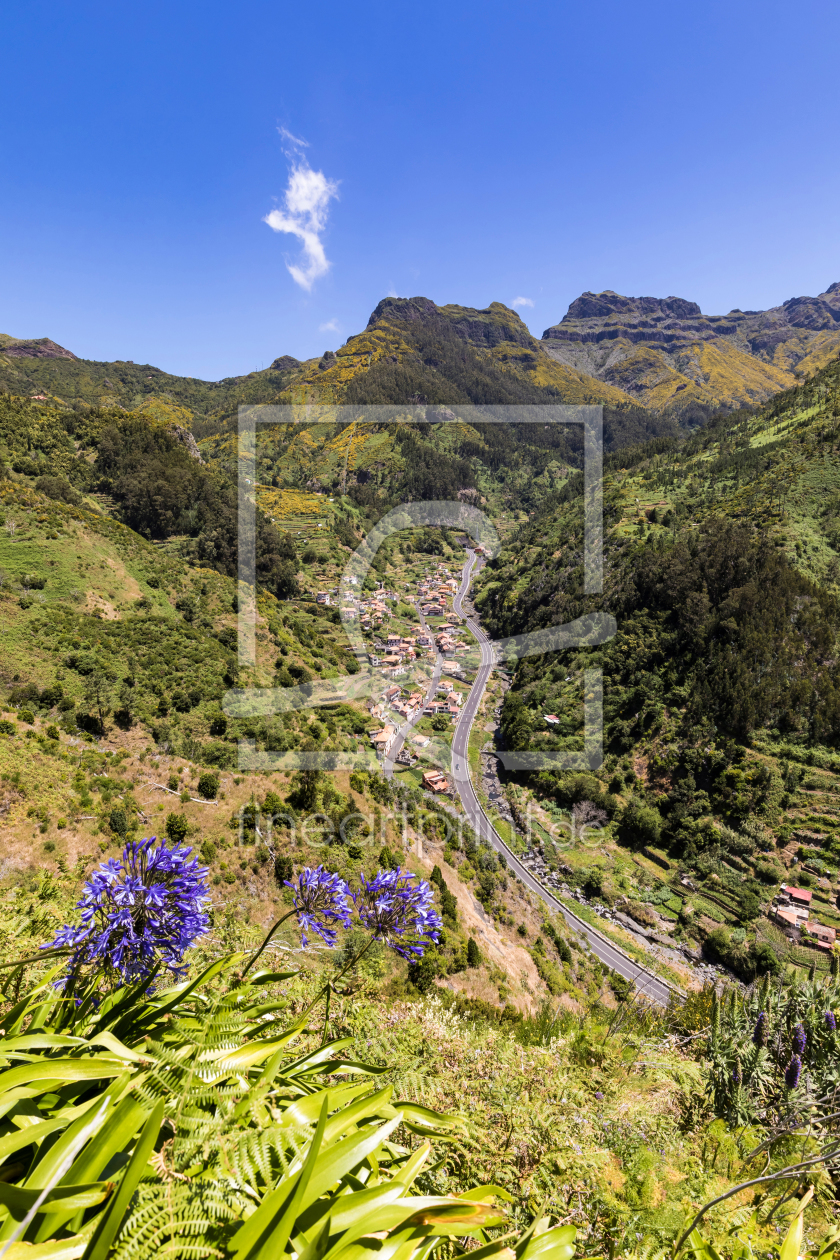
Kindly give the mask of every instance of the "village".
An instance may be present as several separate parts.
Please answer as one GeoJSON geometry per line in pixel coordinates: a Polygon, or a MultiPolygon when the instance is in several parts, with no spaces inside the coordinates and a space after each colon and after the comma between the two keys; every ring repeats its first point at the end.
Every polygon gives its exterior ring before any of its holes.
{"type": "MultiPolygon", "coordinates": [[[[437,564],[407,583],[401,593],[381,585],[368,596],[356,591],[358,580],[350,575],[341,582],[339,605],[343,620],[357,621],[365,639],[369,664],[382,678],[383,690],[368,703],[371,717],[376,724],[369,732],[370,743],[382,763],[393,753],[395,766],[412,767],[433,736],[445,735],[458,722],[469,688],[463,661],[472,646],[461,636],[462,619],[453,612],[452,602],[460,583],[445,564],[437,564]]],[[[439,770],[431,769],[422,773],[421,787],[438,795],[452,794],[449,781],[439,770]]],[[[329,606],[339,595],[338,590],[317,592],[316,602],[329,606]]]]}

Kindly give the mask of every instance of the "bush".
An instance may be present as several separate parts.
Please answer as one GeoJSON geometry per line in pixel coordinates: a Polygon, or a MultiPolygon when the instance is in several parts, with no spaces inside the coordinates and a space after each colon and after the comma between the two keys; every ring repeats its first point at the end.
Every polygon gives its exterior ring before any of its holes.
{"type": "Polygon", "coordinates": [[[172,773],[168,776],[167,785],[170,792],[177,792],[180,788],[180,781],[179,777],[176,773],[172,773]]]}
{"type": "Polygon", "coordinates": [[[202,843],[199,850],[200,857],[205,863],[209,864],[214,861],[217,855],[217,847],[214,841],[207,837],[202,843]]]}
{"type": "Polygon", "coordinates": [[[56,501],[62,501],[72,505],[79,505],[83,499],[65,478],[47,475],[36,478],[35,487],[37,491],[56,501]]]}
{"type": "Polygon", "coordinates": [[[283,885],[293,877],[293,863],[291,858],[287,855],[282,854],[275,857],[274,870],[275,878],[278,884],[283,885]]]}
{"type": "Polygon", "coordinates": [[[480,966],[481,962],[481,957],[479,949],[474,937],[470,937],[467,944],[467,963],[468,967],[473,968],[480,966]]]}
{"type": "Polygon", "coordinates": [[[18,718],[21,722],[32,725],[36,719],[34,713],[31,709],[25,708],[19,709],[18,718]]]}
{"type": "Polygon", "coordinates": [[[217,795],[220,781],[219,776],[208,771],[204,771],[200,776],[198,782],[198,792],[201,797],[208,800],[215,800],[217,795]]]}
{"type": "Polygon", "coordinates": [[[411,983],[420,993],[426,993],[431,988],[440,969],[440,959],[436,950],[430,949],[416,962],[409,963],[408,976],[411,983]]]}
{"type": "Polygon", "coordinates": [[[662,817],[656,809],[635,799],[626,806],[618,827],[618,837],[620,842],[631,847],[638,848],[658,844],[662,829],[662,817]]]}
{"type": "Polygon", "coordinates": [[[180,843],[186,838],[189,828],[189,824],[186,816],[182,814],[171,813],[167,815],[165,826],[165,831],[168,838],[175,843],[180,843]]]}
{"type": "Polygon", "coordinates": [[[128,829],[128,818],[125,810],[121,807],[115,807],[110,813],[108,822],[112,832],[121,837],[125,836],[128,829]]]}
{"type": "Polygon", "coordinates": [[[7,719],[2,719],[0,722],[0,734],[8,735],[11,736],[15,734],[16,728],[15,723],[7,719]]]}

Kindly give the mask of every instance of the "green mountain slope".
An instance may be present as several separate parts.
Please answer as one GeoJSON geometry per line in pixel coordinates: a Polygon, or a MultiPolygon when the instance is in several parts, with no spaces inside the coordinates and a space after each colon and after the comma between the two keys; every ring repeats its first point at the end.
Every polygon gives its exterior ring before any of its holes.
{"type": "Polygon", "coordinates": [[[580,747],[583,731],[582,670],[599,664],[603,670],[606,761],[596,775],[542,773],[519,782],[539,799],[568,810],[582,800],[593,802],[614,841],[633,847],[658,846],[706,889],[706,926],[693,939],[711,938],[720,923],[758,926],[757,911],[797,855],[810,864],[800,880],[825,887],[820,920],[839,926],[833,881],[840,850],[835,818],[840,802],[840,670],[837,663],[840,591],[837,518],[840,489],[840,366],[835,362],[804,385],[777,396],[765,411],[720,418],[682,442],[658,441],[609,456],[605,501],[607,528],[604,595],[597,599],[582,595],[581,492],[572,483],[546,500],[533,519],[513,533],[483,574],[477,602],[488,627],[500,635],[566,622],[598,606],[615,615],[619,632],[607,646],[520,660],[501,718],[506,747],[549,751],[580,747]],[[733,915],[715,919],[707,895],[726,883],[733,915]],[[800,791],[805,765],[821,766],[826,773],[800,791]]]}

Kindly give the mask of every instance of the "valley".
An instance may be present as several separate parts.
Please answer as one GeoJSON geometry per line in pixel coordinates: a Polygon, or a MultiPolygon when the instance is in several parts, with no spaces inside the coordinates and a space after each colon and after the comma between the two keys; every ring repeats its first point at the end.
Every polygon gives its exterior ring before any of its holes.
{"type": "MultiPolygon", "coordinates": [[[[204,980],[208,1002],[258,986],[241,983],[243,959],[265,940],[265,1003],[234,1051],[247,1057],[265,1017],[295,1023],[305,1056],[342,1037],[415,1106],[463,1112],[468,1128],[423,1187],[431,1194],[462,1193],[479,1178],[505,1188],[515,1220],[532,1221],[534,1197],[579,1231],[590,1255],[645,1255],[672,1244],[702,1205],[733,1190],[752,1149],[789,1116],[829,1087],[838,963],[840,872],[840,371],[836,357],[816,364],[833,330],[799,323],[835,301],[834,286],[808,305],[731,320],[734,332],[690,309],[613,303],[607,312],[580,305],[562,335],[535,341],[511,310],[437,307],[423,299],[382,301],[365,332],[316,364],[289,363],[215,387],[154,378],[152,398],[134,365],[89,367],[43,343],[4,343],[6,381],[27,389],[0,395],[0,936],[7,961],[35,952],[73,918],[81,884],[143,837],[190,848],[207,872],[209,925],[189,956],[190,976],[228,967],[224,984],[204,980]],[[355,891],[399,868],[425,880],[441,931],[420,955],[402,955],[354,922],[331,951],[321,937],[303,948],[295,903],[305,872],[320,868],[355,891]],[[603,593],[586,593],[582,456],[579,426],[544,425],[538,405],[569,401],[605,405],[603,593]],[[729,357],[725,390],[700,380],[682,411],[666,378],[663,394],[613,384],[638,348],[664,356],[650,371],[684,371],[682,337],[729,357]],[[291,407],[264,415],[253,450],[255,584],[240,581],[238,405],[291,407]],[[380,539],[376,526],[402,504],[442,501],[481,511],[499,539],[485,548],[457,526],[411,523],[380,539]],[[522,656],[495,644],[603,612],[615,618],[616,634],[604,642],[522,656]],[[571,769],[504,767],[509,752],[582,754],[585,703],[601,671],[604,752],[571,769]],[[475,408],[489,392],[527,409],[525,423],[485,422],[475,408]],[[798,1025],[807,1026],[804,1085],[786,1085],[798,1025]],[[241,617],[252,607],[255,655],[240,652],[241,617]],[[372,534],[379,542],[360,578],[352,560],[372,534]],[[774,1042],[760,1045],[760,1012],[774,1024],[774,1042]]],[[[835,1212],[820,1164],[808,1228],[824,1235],[835,1212]]],[[[733,1203],[726,1199],[703,1225],[730,1260],[733,1203]]],[[[752,1188],[736,1192],[738,1220],[770,1203],[752,1188]]],[[[767,1157],[789,1191],[802,1184],[780,1172],[789,1153],[781,1141],[767,1157]]],[[[142,1183],[151,1203],[163,1184],[196,1193],[186,1161],[182,1181],[142,1183]]],[[[766,1252],[775,1246],[775,1222],[756,1225],[766,1252]]],[[[17,1000],[10,987],[1,1019],[13,1027],[17,1000]]],[[[33,963],[37,984],[49,984],[47,960],[33,963]]]]}

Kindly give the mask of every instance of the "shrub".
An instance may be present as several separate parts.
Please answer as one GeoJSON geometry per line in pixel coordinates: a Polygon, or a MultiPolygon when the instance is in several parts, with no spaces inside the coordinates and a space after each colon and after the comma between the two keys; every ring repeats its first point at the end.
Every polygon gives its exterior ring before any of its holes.
{"type": "Polygon", "coordinates": [[[32,725],[36,719],[34,713],[31,709],[25,708],[19,709],[18,718],[21,722],[32,725]]]}
{"type": "Polygon", "coordinates": [[[79,494],[64,477],[46,475],[36,478],[35,487],[37,491],[56,501],[62,501],[72,505],[79,505],[83,501],[79,494]]]}
{"type": "Polygon", "coordinates": [[[275,878],[278,884],[282,885],[293,878],[293,863],[291,858],[287,855],[282,854],[275,857],[274,870],[275,878]]]}
{"type": "Polygon", "coordinates": [[[469,937],[467,945],[467,963],[468,967],[473,968],[480,966],[481,962],[481,957],[479,949],[474,937],[469,937]]]}
{"type": "Polygon", "coordinates": [[[657,810],[634,799],[626,806],[618,828],[618,837],[621,843],[638,848],[657,844],[660,838],[662,827],[662,818],[657,810]]]}
{"type": "Polygon", "coordinates": [[[125,835],[128,829],[128,820],[126,812],[122,807],[116,807],[110,811],[109,820],[109,826],[112,832],[121,837],[125,835]]]}
{"type": "Polygon", "coordinates": [[[189,828],[189,824],[186,816],[182,814],[171,813],[167,815],[165,826],[165,831],[168,838],[175,843],[180,843],[186,838],[189,828]]]}
{"type": "Polygon", "coordinates": [[[0,722],[0,734],[8,735],[11,736],[15,734],[16,728],[14,722],[7,719],[2,719],[0,722]]]}
{"type": "Polygon", "coordinates": [[[45,734],[49,739],[56,740],[60,740],[60,732],[58,728],[55,724],[49,724],[46,728],[45,734]]]}
{"type": "Polygon", "coordinates": [[[219,785],[219,777],[211,772],[205,771],[200,776],[198,782],[198,792],[201,797],[208,800],[214,800],[217,796],[219,785]]]}

